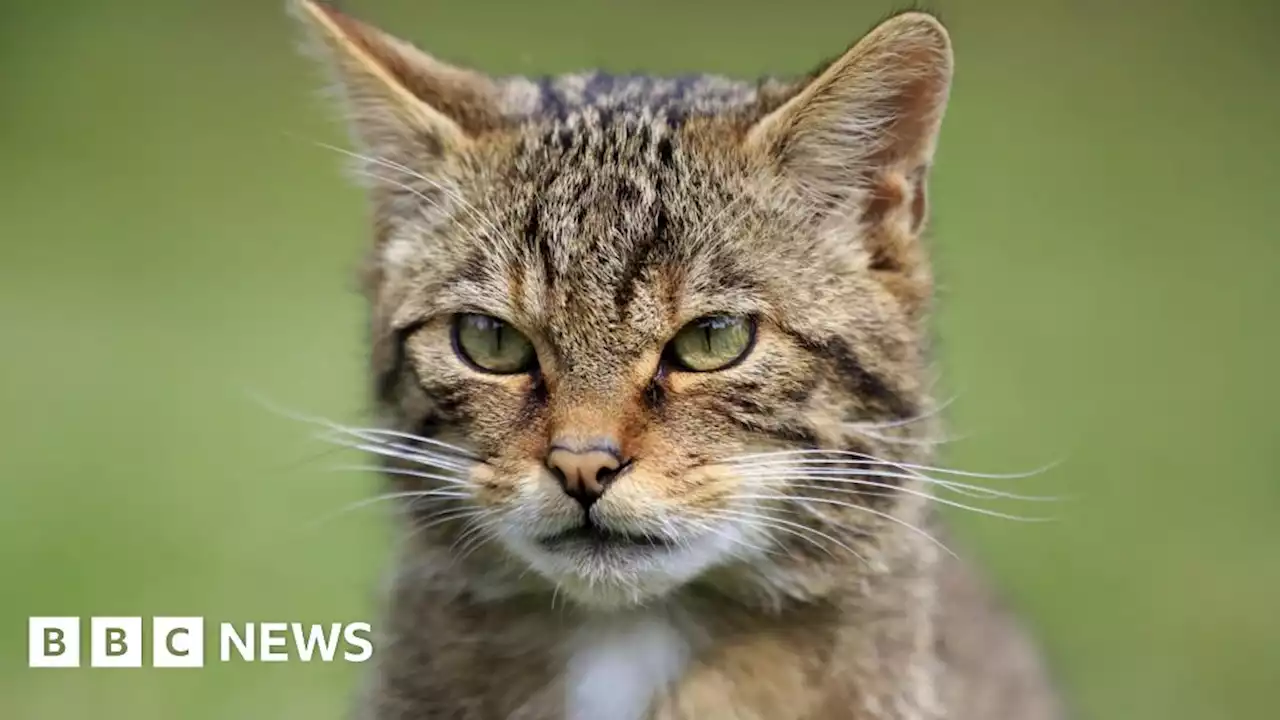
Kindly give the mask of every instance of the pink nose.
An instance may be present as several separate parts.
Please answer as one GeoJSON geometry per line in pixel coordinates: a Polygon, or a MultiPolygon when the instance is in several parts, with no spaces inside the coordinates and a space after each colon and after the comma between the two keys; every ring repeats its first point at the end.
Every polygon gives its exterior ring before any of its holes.
{"type": "Polygon", "coordinates": [[[623,464],[618,454],[603,444],[592,444],[586,450],[576,451],[563,446],[554,446],[546,459],[547,466],[557,476],[565,492],[587,508],[603,494],[623,464]]]}

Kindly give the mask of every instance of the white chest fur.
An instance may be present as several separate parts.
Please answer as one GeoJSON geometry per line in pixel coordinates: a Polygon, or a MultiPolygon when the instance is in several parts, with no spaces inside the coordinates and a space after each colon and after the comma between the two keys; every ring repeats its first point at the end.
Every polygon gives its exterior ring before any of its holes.
{"type": "Polygon", "coordinates": [[[690,646],[684,635],[667,619],[646,615],[602,618],[579,627],[572,639],[566,675],[566,720],[640,720],[657,692],[679,677],[689,660],[690,646]]]}

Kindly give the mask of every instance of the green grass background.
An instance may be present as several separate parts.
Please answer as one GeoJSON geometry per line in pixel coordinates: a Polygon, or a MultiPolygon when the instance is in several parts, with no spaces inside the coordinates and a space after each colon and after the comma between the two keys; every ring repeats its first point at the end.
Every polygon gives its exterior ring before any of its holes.
{"type": "MultiPolygon", "coordinates": [[[[358,666],[213,664],[203,670],[30,670],[25,667],[27,615],[201,615],[223,621],[368,619],[390,536],[379,512],[358,511],[317,527],[313,521],[374,491],[372,478],[324,471],[335,462],[301,425],[268,412],[250,398],[256,393],[299,410],[352,420],[363,408],[362,310],[353,275],[365,238],[363,197],[341,175],[342,160],[316,142],[345,143],[278,0],[122,0],[118,2],[7,0],[0,8],[0,582],[0,718],[338,719],[358,675],[358,666]]],[[[1273,718],[1280,667],[1280,384],[1276,379],[1280,172],[1280,51],[1273,49],[1280,13],[1272,2],[954,0],[935,3],[953,28],[959,69],[934,185],[934,250],[942,282],[940,370],[957,399],[949,411],[954,431],[969,438],[950,447],[945,462],[979,470],[1021,469],[1066,456],[1063,467],[1018,487],[1074,495],[1049,526],[956,516],[962,535],[1041,634],[1083,718],[1187,720],[1273,718]]],[[[721,0],[495,2],[359,0],[346,5],[449,58],[500,72],[545,72],[597,65],[620,70],[799,71],[837,51],[891,8],[892,2],[721,0]]]]}

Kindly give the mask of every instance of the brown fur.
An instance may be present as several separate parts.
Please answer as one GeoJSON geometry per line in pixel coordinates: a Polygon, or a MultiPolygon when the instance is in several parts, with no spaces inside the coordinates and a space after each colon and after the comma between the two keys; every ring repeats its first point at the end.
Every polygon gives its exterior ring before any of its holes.
{"type": "MultiPolygon", "coordinates": [[[[927,315],[932,279],[922,242],[927,174],[950,86],[952,59],[949,37],[935,18],[919,13],[898,14],[809,78],[749,84],[712,76],[674,79],[574,75],[544,80],[491,78],[452,66],[324,6],[300,1],[295,7],[338,77],[370,182],[376,228],[367,281],[376,400],[389,428],[466,447],[481,459],[463,475],[465,497],[406,503],[407,540],[399,558],[363,719],[581,717],[580,694],[610,700],[585,684],[595,668],[573,670],[576,656],[613,664],[619,693],[647,684],[638,670],[591,644],[616,628],[640,627],[626,642],[669,631],[684,659],[659,662],[675,671],[620,718],[808,720],[918,718],[1049,720],[1060,716],[1035,653],[970,572],[916,528],[936,533],[925,482],[902,469],[928,460],[927,315]],[[583,513],[544,464],[554,440],[610,437],[629,464],[589,512],[610,530],[662,537],[673,546],[641,562],[608,555],[559,555],[537,549],[538,534],[574,527],[583,513]],[[753,347],[741,362],[718,372],[681,372],[668,363],[663,349],[682,325],[705,315],[752,316],[758,325],[753,347]],[[459,360],[449,336],[451,318],[462,311],[499,316],[526,335],[538,351],[534,372],[487,375],[459,360]],[[834,455],[833,465],[870,481],[859,485],[754,474],[727,459],[753,452],[807,448],[862,453],[886,466],[834,455]],[[487,511],[485,518],[441,516],[450,509],[487,511]]],[[[429,479],[392,475],[402,491],[455,487],[429,479]]]]}

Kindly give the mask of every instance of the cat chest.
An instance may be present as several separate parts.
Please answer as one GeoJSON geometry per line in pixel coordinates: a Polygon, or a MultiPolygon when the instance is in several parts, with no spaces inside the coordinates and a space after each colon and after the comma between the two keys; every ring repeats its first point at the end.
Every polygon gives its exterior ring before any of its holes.
{"type": "Polygon", "coordinates": [[[589,623],[577,630],[570,641],[565,674],[565,720],[642,720],[656,695],[680,677],[689,663],[691,651],[688,640],[672,623],[663,618],[640,617],[589,623]]]}

